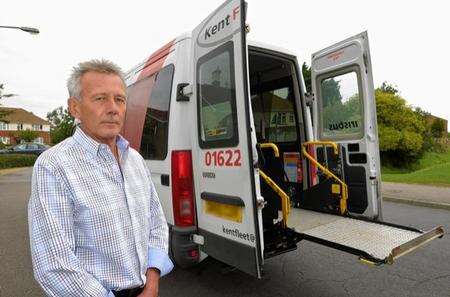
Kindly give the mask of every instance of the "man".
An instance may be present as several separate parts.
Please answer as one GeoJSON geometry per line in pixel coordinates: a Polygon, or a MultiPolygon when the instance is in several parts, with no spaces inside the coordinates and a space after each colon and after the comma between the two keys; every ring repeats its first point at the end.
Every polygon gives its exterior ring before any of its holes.
{"type": "Polygon", "coordinates": [[[48,296],[125,296],[154,297],[158,295],[159,277],[171,271],[173,266],[167,254],[168,246],[168,227],[149,172],[143,159],[119,134],[123,126],[126,108],[126,91],[122,72],[115,64],[104,60],[92,60],[75,66],[68,82],[69,98],[68,103],[71,114],[80,123],[72,136],[43,153],[35,163],[32,181],[32,191],[28,208],[31,249],[35,277],[48,296]]]}

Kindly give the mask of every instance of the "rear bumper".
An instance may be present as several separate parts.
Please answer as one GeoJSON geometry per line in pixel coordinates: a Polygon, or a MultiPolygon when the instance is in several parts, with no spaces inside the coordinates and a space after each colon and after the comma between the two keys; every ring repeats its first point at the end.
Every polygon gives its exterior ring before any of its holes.
{"type": "Polygon", "coordinates": [[[180,267],[185,268],[195,265],[199,262],[199,256],[198,245],[192,241],[192,235],[197,233],[197,226],[187,227],[181,227],[169,225],[170,234],[169,238],[170,250],[170,255],[173,261],[180,267]]]}

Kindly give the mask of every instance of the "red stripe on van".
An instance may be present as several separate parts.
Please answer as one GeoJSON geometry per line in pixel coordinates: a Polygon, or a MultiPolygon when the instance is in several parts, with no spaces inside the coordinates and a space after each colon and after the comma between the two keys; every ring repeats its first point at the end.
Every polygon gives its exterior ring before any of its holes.
{"type": "Polygon", "coordinates": [[[152,54],[148,59],[140,73],[136,81],[136,83],[128,88],[128,99],[126,117],[123,129],[123,135],[129,142],[131,147],[138,151],[140,150],[141,140],[148,106],[155,80],[154,77],[150,77],[161,70],[168,55],[172,50],[175,41],[174,39],[152,54]]]}
{"type": "Polygon", "coordinates": [[[139,75],[138,80],[139,80],[146,77],[151,75],[159,71],[163,66],[166,58],[171,51],[175,41],[175,39],[174,39],[159,49],[150,56],[144,66],[139,75]]]}
{"type": "Polygon", "coordinates": [[[124,131],[123,135],[129,142],[131,147],[140,152],[141,141],[144,123],[150,96],[155,81],[154,77],[148,77],[133,85],[128,88],[128,98],[126,115],[126,119],[124,125],[123,131],[124,131]]]}

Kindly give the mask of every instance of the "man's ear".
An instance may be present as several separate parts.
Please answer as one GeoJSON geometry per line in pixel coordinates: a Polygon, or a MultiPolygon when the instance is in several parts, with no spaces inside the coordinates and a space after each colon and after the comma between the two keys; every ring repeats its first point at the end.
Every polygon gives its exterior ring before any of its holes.
{"type": "Polygon", "coordinates": [[[81,114],[80,111],[80,102],[78,99],[71,97],[70,97],[67,102],[68,104],[68,110],[72,117],[73,117],[76,119],[80,119],[81,114]]]}

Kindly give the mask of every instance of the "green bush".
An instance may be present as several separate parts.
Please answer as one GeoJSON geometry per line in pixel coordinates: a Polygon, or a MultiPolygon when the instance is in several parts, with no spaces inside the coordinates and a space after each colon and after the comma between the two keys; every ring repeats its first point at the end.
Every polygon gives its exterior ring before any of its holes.
{"type": "Polygon", "coordinates": [[[377,108],[378,129],[380,142],[380,150],[382,161],[386,164],[402,167],[415,162],[431,145],[431,135],[427,130],[424,116],[420,111],[414,110],[407,104],[405,100],[396,93],[383,91],[382,89],[377,89],[375,93],[377,108]]]}
{"type": "Polygon", "coordinates": [[[0,154],[0,169],[10,168],[21,167],[33,166],[37,158],[37,156],[35,155],[23,154],[0,154]]]}

